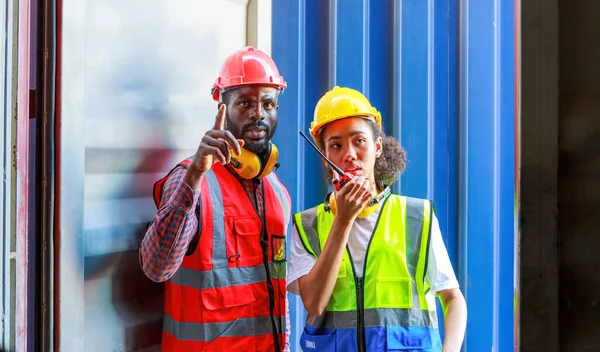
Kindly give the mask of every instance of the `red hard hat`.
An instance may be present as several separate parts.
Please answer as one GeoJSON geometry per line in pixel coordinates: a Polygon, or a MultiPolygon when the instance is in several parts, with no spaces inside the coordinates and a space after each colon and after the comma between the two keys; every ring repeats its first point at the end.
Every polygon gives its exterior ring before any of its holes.
{"type": "Polygon", "coordinates": [[[266,85],[276,87],[281,90],[285,89],[287,85],[283,78],[279,73],[277,67],[272,59],[267,54],[260,50],[248,46],[243,49],[237,51],[226,58],[221,69],[220,73],[213,86],[211,92],[215,101],[220,101],[220,95],[222,90],[229,88],[250,85],[266,85]]]}

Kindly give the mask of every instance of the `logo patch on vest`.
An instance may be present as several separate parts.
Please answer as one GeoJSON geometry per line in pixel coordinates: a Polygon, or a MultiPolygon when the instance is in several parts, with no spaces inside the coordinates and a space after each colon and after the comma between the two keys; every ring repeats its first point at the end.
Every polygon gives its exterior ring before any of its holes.
{"type": "Polygon", "coordinates": [[[272,257],[274,262],[283,261],[287,260],[286,259],[285,242],[285,237],[283,236],[279,236],[273,235],[272,238],[272,257]]]}
{"type": "Polygon", "coordinates": [[[306,348],[316,349],[316,343],[313,341],[308,340],[304,341],[306,342],[306,348]]]}

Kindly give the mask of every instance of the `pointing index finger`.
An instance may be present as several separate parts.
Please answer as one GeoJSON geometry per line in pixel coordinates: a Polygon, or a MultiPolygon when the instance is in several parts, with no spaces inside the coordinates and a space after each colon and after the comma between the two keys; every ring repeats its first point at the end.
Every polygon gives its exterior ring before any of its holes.
{"type": "Polygon", "coordinates": [[[218,112],[215,120],[215,124],[213,129],[218,130],[223,130],[225,121],[226,105],[222,103],[219,107],[219,112],[218,112]]]}

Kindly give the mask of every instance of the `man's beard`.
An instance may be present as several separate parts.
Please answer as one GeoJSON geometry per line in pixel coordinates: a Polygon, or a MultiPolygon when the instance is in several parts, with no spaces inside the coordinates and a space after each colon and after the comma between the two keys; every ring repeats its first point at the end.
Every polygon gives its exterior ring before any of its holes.
{"type": "Polygon", "coordinates": [[[232,122],[229,116],[227,114],[226,119],[227,124],[226,129],[230,131],[236,139],[242,139],[247,130],[251,128],[261,127],[265,129],[266,136],[266,141],[258,143],[245,141],[243,148],[248,150],[256,154],[264,161],[268,157],[267,153],[270,151],[269,144],[273,137],[276,129],[276,123],[272,129],[265,123],[259,120],[245,125],[240,129],[235,125],[232,122]]]}

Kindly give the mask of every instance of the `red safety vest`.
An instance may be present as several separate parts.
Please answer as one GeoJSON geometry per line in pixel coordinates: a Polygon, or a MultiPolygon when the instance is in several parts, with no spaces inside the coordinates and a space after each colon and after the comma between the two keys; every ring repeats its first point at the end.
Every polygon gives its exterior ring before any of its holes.
{"type": "MultiPolygon", "coordinates": [[[[286,310],[285,267],[286,262],[285,235],[291,215],[291,201],[287,191],[273,172],[263,179],[265,211],[265,219],[260,219],[238,180],[220,164],[216,164],[204,176],[201,186],[201,233],[196,249],[185,257],[180,267],[171,279],[166,282],[162,351],[282,351],[285,345],[286,310]]],[[[154,190],[155,201],[158,206],[166,177],[156,183],[154,190]]],[[[179,164],[185,167],[189,166],[189,159],[179,164]]]]}

